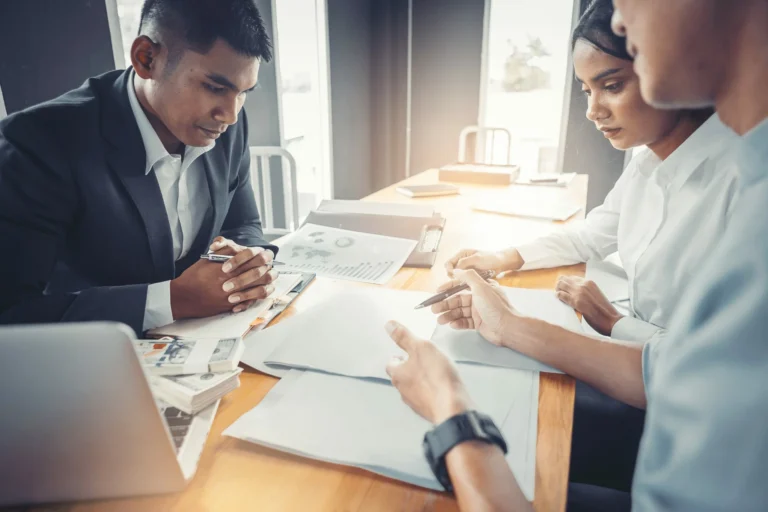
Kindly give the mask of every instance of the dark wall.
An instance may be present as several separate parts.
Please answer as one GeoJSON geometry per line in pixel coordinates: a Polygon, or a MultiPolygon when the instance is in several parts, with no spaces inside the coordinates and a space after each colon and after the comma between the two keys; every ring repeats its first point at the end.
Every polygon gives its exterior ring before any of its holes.
{"type": "MultiPolygon", "coordinates": [[[[563,172],[575,172],[589,175],[589,182],[587,202],[587,212],[601,204],[618,179],[624,167],[625,152],[616,150],[602,134],[594,128],[594,124],[586,119],[587,99],[574,75],[570,63],[566,84],[566,94],[563,109],[563,138],[564,144],[561,148],[561,160],[563,172]]],[[[580,5],[575,5],[574,24],[589,2],[582,0],[580,5]]]]}
{"type": "Polygon", "coordinates": [[[372,49],[373,6],[376,0],[328,0],[327,4],[332,132],[332,143],[334,186],[334,197],[342,199],[357,199],[373,192],[372,163],[372,71],[375,67],[371,61],[372,49]]]}
{"type": "Polygon", "coordinates": [[[57,96],[80,85],[89,77],[113,70],[115,66],[105,0],[25,0],[21,1],[1,0],[0,5],[0,76],[6,108],[9,114],[57,96]]]}
{"type": "MultiPolygon", "coordinates": [[[[337,198],[359,198],[405,177],[406,164],[408,0],[328,0],[328,10],[334,181],[334,193],[337,198]]],[[[455,160],[458,136],[463,127],[477,123],[480,90],[484,0],[413,0],[411,148],[410,161],[411,174],[455,160]]]]}
{"type": "Polygon", "coordinates": [[[455,161],[457,154],[459,133],[465,126],[477,124],[480,94],[483,34],[484,0],[413,0],[412,101],[411,132],[411,153],[410,166],[412,174],[455,161]]]}
{"type": "Polygon", "coordinates": [[[407,91],[408,7],[408,0],[387,0],[373,3],[372,46],[372,99],[371,114],[372,160],[371,164],[373,189],[378,190],[404,178],[406,165],[407,91]]]}

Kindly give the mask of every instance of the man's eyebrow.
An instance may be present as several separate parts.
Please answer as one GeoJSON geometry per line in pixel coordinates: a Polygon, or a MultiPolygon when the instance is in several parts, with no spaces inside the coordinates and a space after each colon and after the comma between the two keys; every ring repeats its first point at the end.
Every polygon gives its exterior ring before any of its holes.
{"type": "MultiPolygon", "coordinates": [[[[238,88],[227,78],[221,75],[212,73],[206,75],[207,78],[214,82],[235,92],[240,92],[238,88]]],[[[256,87],[256,85],[253,86],[245,91],[243,91],[247,93],[253,91],[256,87]]]]}

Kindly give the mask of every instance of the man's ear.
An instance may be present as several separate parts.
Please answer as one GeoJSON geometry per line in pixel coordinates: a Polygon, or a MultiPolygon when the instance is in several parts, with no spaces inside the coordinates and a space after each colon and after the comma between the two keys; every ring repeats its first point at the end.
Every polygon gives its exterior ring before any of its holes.
{"type": "Polygon", "coordinates": [[[144,79],[150,79],[157,68],[157,60],[160,53],[161,45],[152,41],[147,35],[141,35],[135,39],[131,47],[130,58],[131,56],[131,63],[137,75],[144,79]]]}

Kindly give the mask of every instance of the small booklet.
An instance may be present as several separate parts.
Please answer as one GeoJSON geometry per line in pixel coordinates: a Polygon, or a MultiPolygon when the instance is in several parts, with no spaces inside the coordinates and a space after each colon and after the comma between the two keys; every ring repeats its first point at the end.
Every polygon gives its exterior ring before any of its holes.
{"type": "Polygon", "coordinates": [[[242,338],[229,338],[225,339],[172,340],[168,339],[154,340],[134,340],[134,346],[146,372],[151,375],[182,375],[203,373],[232,371],[237,368],[244,349],[242,338]]]}
{"type": "Polygon", "coordinates": [[[172,376],[149,376],[149,382],[155,397],[162,400],[188,414],[196,414],[228,393],[238,388],[240,384],[239,375],[242,371],[241,367],[231,371],[216,373],[211,372],[196,374],[172,376]]]}

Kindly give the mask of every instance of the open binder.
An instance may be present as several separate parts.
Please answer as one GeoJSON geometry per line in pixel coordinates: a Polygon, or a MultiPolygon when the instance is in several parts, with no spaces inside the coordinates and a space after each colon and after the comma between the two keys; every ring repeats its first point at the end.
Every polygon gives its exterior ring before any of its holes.
{"type": "MultiPolygon", "coordinates": [[[[352,201],[325,201],[314,211],[310,212],[304,223],[307,223],[359,232],[416,240],[418,244],[404,264],[405,267],[430,268],[434,264],[446,219],[434,212],[430,215],[403,215],[403,211],[387,215],[388,210],[395,210],[408,205],[377,203],[376,213],[362,213],[352,201]]],[[[367,207],[375,203],[359,203],[366,206],[365,210],[372,210],[367,207]]]]}

